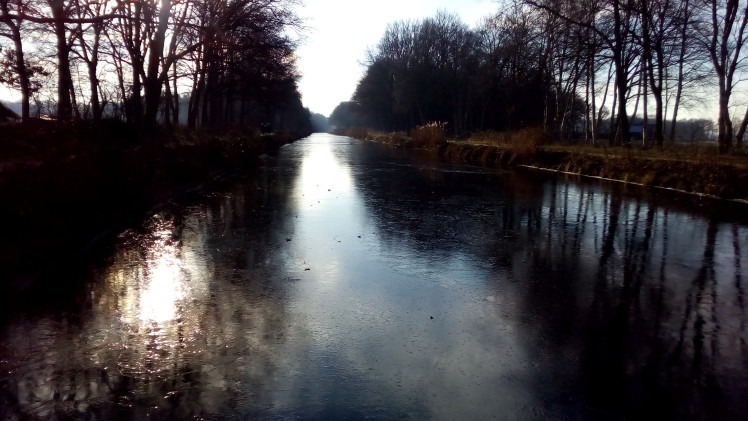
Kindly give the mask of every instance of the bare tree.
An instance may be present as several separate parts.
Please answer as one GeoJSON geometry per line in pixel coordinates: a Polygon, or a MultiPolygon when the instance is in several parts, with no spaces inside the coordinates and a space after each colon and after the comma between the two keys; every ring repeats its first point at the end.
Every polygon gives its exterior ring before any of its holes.
{"type": "MultiPolygon", "coordinates": [[[[666,57],[669,44],[668,34],[675,32],[675,21],[672,14],[673,0],[639,0],[639,9],[642,24],[640,41],[642,46],[645,74],[645,79],[644,83],[649,85],[649,90],[655,99],[655,124],[654,139],[657,146],[662,147],[664,143],[664,84],[667,70],[666,57]]],[[[645,120],[645,133],[647,132],[645,120]]],[[[645,104],[645,114],[647,109],[645,104]]]]}
{"type": "MultiPolygon", "coordinates": [[[[102,34],[108,29],[109,20],[95,20],[89,23],[78,22],[76,30],[74,33],[77,46],[73,46],[72,52],[85,63],[87,71],[89,85],[90,97],[91,114],[94,121],[98,121],[102,118],[103,111],[100,94],[100,82],[98,75],[102,34]]],[[[107,14],[108,2],[101,0],[95,0],[84,3],[76,3],[74,12],[76,17],[82,19],[99,17],[107,14]]]]}
{"type": "Polygon", "coordinates": [[[633,39],[638,23],[638,17],[635,11],[635,0],[609,0],[605,2],[595,3],[593,8],[595,15],[594,19],[582,19],[574,13],[577,8],[558,8],[559,2],[545,0],[523,0],[527,4],[546,11],[574,25],[588,29],[595,33],[596,37],[607,49],[615,71],[615,96],[616,100],[615,133],[611,140],[612,144],[618,145],[628,143],[629,139],[629,119],[627,109],[631,78],[636,72],[637,67],[635,60],[638,55],[633,39]]]}
{"type": "MultiPolygon", "coordinates": [[[[150,41],[148,64],[144,85],[145,89],[145,122],[146,128],[150,130],[156,126],[156,122],[163,84],[163,78],[161,74],[161,66],[163,57],[165,40],[172,8],[172,4],[171,0],[160,0],[160,5],[158,13],[158,19],[154,33],[150,41]]],[[[168,65],[165,70],[168,70],[168,65]]]]}
{"type": "Polygon", "coordinates": [[[674,12],[678,34],[677,43],[672,50],[671,65],[675,65],[675,90],[672,110],[671,125],[669,133],[670,140],[674,141],[676,137],[677,123],[680,109],[684,95],[684,87],[694,87],[708,78],[704,69],[710,60],[706,51],[698,44],[698,20],[702,11],[703,3],[695,0],[680,0],[674,12]]]}
{"type": "MultiPolygon", "coordinates": [[[[297,77],[293,55],[295,43],[288,34],[301,23],[292,10],[297,0],[126,0],[115,2],[99,0],[37,0],[38,9],[27,7],[26,0],[0,0],[0,36],[14,43],[12,58],[7,50],[2,53],[13,60],[13,84],[19,86],[24,98],[24,117],[28,117],[34,67],[25,59],[22,38],[25,25],[37,25],[28,31],[43,41],[53,41],[49,56],[57,74],[56,82],[47,83],[56,91],[57,118],[63,123],[79,117],[82,110],[98,122],[104,114],[106,99],[118,98],[123,104],[127,120],[148,131],[155,128],[161,114],[166,122],[178,121],[180,84],[185,75],[192,76],[193,88],[189,108],[189,124],[196,126],[198,112],[204,115],[200,122],[218,127],[232,120],[236,113],[244,115],[257,108],[290,107],[297,111],[301,107],[295,83],[297,77]],[[100,72],[108,71],[112,78],[100,78],[100,72]]],[[[0,72],[0,82],[8,83],[11,78],[0,72]]]]}
{"type": "Polygon", "coordinates": [[[709,15],[709,24],[704,27],[704,36],[718,82],[719,90],[718,143],[721,152],[728,152],[733,147],[733,125],[730,115],[730,100],[735,84],[735,75],[742,58],[742,52],[746,37],[745,29],[748,24],[748,1],[736,0],[705,0],[709,15]]]}
{"type": "Polygon", "coordinates": [[[0,31],[0,36],[10,39],[14,47],[12,54],[13,62],[12,68],[13,68],[22,99],[22,121],[28,121],[30,114],[30,99],[32,91],[31,73],[31,67],[27,62],[25,57],[22,39],[22,25],[23,21],[18,15],[29,7],[23,0],[0,0],[0,22],[4,23],[8,32],[0,31]],[[12,8],[15,9],[16,17],[11,17],[12,8]]]}

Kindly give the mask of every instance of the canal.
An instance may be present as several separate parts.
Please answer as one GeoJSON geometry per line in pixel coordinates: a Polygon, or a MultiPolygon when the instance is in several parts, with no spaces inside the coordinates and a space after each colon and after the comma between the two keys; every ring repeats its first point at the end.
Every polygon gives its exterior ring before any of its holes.
{"type": "Polygon", "coordinates": [[[75,263],[49,272],[44,281],[66,292],[15,305],[0,317],[0,419],[526,419],[738,419],[748,412],[748,315],[742,266],[748,263],[748,220],[742,207],[616,185],[438,163],[420,154],[408,154],[345,137],[317,133],[265,157],[257,173],[161,210],[75,263]]]}

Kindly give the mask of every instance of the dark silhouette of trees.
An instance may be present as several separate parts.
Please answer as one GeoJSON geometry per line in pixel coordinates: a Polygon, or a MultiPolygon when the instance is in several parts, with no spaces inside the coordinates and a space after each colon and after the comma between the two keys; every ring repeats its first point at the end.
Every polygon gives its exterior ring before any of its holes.
{"type": "Polygon", "coordinates": [[[370,124],[371,120],[367,121],[363,120],[361,106],[356,102],[350,101],[348,102],[342,102],[334,109],[329,118],[329,123],[336,128],[351,128],[370,124]]]}
{"type": "Polygon", "coordinates": [[[17,14],[30,9],[29,1],[20,0],[0,0],[0,22],[5,24],[6,30],[0,30],[0,38],[8,38],[13,43],[13,49],[2,51],[2,68],[0,76],[0,83],[16,88],[21,92],[22,100],[22,119],[27,120],[30,116],[30,99],[33,92],[39,89],[39,85],[33,83],[33,75],[42,73],[43,69],[30,63],[25,56],[22,34],[24,22],[17,14]],[[15,17],[10,16],[15,13],[15,17]]]}
{"type": "Polygon", "coordinates": [[[600,1],[592,0],[579,2],[563,1],[545,1],[525,0],[525,3],[554,16],[578,28],[587,29],[589,34],[594,34],[595,38],[603,48],[602,53],[611,63],[615,76],[615,90],[614,101],[616,108],[615,123],[611,140],[611,144],[623,144],[629,142],[629,117],[627,109],[632,81],[636,76],[637,60],[639,51],[635,36],[639,23],[638,17],[635,11],[634,0],[618,0],[600,1]]]}
{"type": "Polygon", "coordinates": [[[85,117],[97,121],[105,115],[118,115],[120,109],[127,120],[149,132],[160,123],[179,123],[180,91],[189,93],[186,123],[191,127],[222,128],[235,125],[268,123],[277,126],[281,121],[303,120],[310,115],[300,104],[296,84],[297,76],[293,55],[296,45],[290,34],[301,28],[301,22],[292,11],[298,0],[130,0],[115,2],[99,0],[0,0],[0,45],[3,55],[0,83],[19,89],[23,99],[23,119],[29,118],[29,103],[36,87],[33,76],[46,70],[26,58],[26,48],[42,49],[55,56],[48,68],[54,67],[57,77],[52,87],[55,91],[56,118],[64,123],[85,117]]]}
{"type": "Polygon", "coordinates": [[[459,135],[482,129],[518,128],[542,122],[542,102],[547,86],[538,63],[536,32],[521,13],[509,13],[486,20],[478,30],[470,30],[456,15],[440,12],[435,17],[417,21],[398,22],[390,24],[375,50],[370,53],[368,67],[353,96],[364,125],[380,129],[405,130],[434,121],[447,122],[450,129],[459,135]]]}
{"type": "Polygon", "coordinates": [[[315,132],[326,132],[330,130],[330,125],[327,117],[321,114],[315,113],[311,113],[311,119],[312,127],[315,132]]]}
{"type": "MultiPolygon", "coordinates": [[[[734,128],[730,115],[730,100],[734,89],[736,73],[740,63],[744,58],[743,46],[747,40],[746,27],[748,23],[748,1],[734,0],[709,0],[705,2],[708,17],[703,30],[706,44],[718,83],[719,92],[718,143],[722,152],[728,151],[733,145],[734,128]]],[[[742,132],[740,138],[742,142],[742,132]]]]}
{"type": "MultiPolygon", "coordinates": [[[[487,76],[480,83],[480,91],[493,90],[489,98],[485,99],[483,103],[488,108],[481,111],[491,117],[481,123],[485,129],[515,129],[531,126],[539,126],[547,121],[549,99],[552,95],[552,82],[548,75],[548,63],[542,28],[537,25],[536,16],[531,15],[526,8],[517,4],[484,21],[478,28],[482,40],[480,52],[481,56],[481,73],[487,76]]],[[[564,94],[558,93],[559,99],[564,94]]]]}
{"type": "Polygon", "coordinates": [[[629,144],[632,123],[647,127],[642,140],[645,145],[663,146],[666,139],[675,140],[679,114],[685,101],[703,86],[714,83],[720,86],[720,144],[723,151],[729,150],[735,141],[739,146],[748,128],[748,116],[735,133],[730,118],[730,97],[740,79],[748,2],[695,0],[514,0],[503,3],[499,11],[474,28],[469,28],[453,15],[441,12],[431,19],[390,23],[379,43],[369,54],[367,68],[352,99],[359,107],[360,123],[379,129],[406,130],[431,121],[445,121],[456,135],[486,129],[511,130],[529,126],[541,127],[558,139],[581,137],[596,145],[601,134],[608,135],[612,145],[629,144]],[[610,130],[603,122],[604,115],[610,122],[610,130]]]}
{"type": "Polygon", "coordinates": [[[257,0],[239,0],[228,3],[219,1],[204,4],[206,10],[201,13],[205,30],[199,35],[201,39],[192,82],[193,87],[188,120],[191,127],[201,120],[203,126],[218,127],[233,121],[250,117],[249,109],[256,108],[264,110],[283,105],[290,92],[295,90],[296,74],[293,59],[294,44],[284,33],[284,29],[300,25],[297,18],[289,12],[285,3],[264,1],[264,7],[260,7],[257,0]]]}

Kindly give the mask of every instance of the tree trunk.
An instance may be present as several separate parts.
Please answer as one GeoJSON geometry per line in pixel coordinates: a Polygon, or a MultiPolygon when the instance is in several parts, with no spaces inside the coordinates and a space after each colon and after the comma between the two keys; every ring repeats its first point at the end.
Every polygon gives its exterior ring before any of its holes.
{"type": "MultiPolygon", "coordinates": [[[[111,39],[107,33],[107,38],[109,42],[112,52],[112,62],[115,70],[118,89],[119,88],[120,102],[127,104],[127,92],[125,86],[125,82],[124,61],[119,53],[117,48],[114,43],[111,39]]],[[[125,116],[127,119],[127,106],[125,109],[125,116]]],[[[121,113],[121,108],[119,112],[121,113]]]]}
{"type": "Polygon", "coordinates": [[[719,106],[718,129],[718,143],[720,152],[727,152],[731,149],[732,145],[733,128],[729,113],[729,95],[723,92],[724,88],[720,90],[719,106]]]}
{"type": "Polygon", "coordinates": [[[741,123],[735,136],[736,148],[742,149],[742,146],[745,133],[748,128],[748,109],[747,107],[745,115],[741,123]]]}
{"type": "Polygon", "coordinates": [[[168,26],[168,22],[171,10],[171,0],[161,0],[161,4],[159,12],[159,17],[158,26],[150,45],[149,57],[145,83],[145,118],[144,123],[148,131],[155,129],[157,123],[156,121],[161,98],[161,91],[163,84],[159,71],[164,48],[166,30],[168,26]]]}
{"type": "Polygon", "coordinates": [[[596,90],[594,66],[594,60],[590,60],[588,64],[588,83],[589,97],[588,102],[589,106],[588,115],[589,122],[587,128],[590,133],[592,146],[598,146],[598,125],[597,120],[596,97],[596,90]]]}
{"type": "Polygon", "coordinates": [[[17,25],[13,25],[11,29],[15,48],[15,65],[19,78],[20,89],[22,97],[22,112],[21,116],[23,122],[28,122],[30,115],[30,107],[31,85],[29,74],[25,61],[21,36],[17,25]]]}
{"type": "Polygon", "coordinates": [[[57,120],[62,123],[69,122],[72,118],[72,108],[71,91],[73,88],[69,56],[69,46],[66,37],[64,0],[48,0],[54,22],[54,30],[57,47],[58,84],[57,89],[58,102],[57,107],[57,120]]]}
{"type": "MultiPolygon", "coordinates": [[[[648,94],[649,96],[648,84],[646,78],[646,74],[643,75],[644,79],[644,96],[642,130],[642,146],[648,146],[649,141],[647,133],[649,124],[648,103],[648,94]]],[[[644,69],[646,73],[646,64],[644,64],[645,68],[644,69]]]]}
{"type": "Polygon", "coordinates": [[[92,115],[94,122],[98,122],[101,120],[103,112],[101,105],[99,91],[99,81],[97,76],[99,53],[100,38],[102,29],[100,24],[96,24],[94,27],[94,39],[91,54],[87,61],[88,72],[91,95],[90,99],[91,103],[92,115]]]}
{"type": "MultiPolygon", "coordinates": [[[[22,96],[21,101],[21,105],[22,111],[21,116],[23,122],[27,122],[30,117],[30,106],[31,86],[29,70],[26,65],[20,28],[20,21],[15,21],[11,19],[4,20],[6,25],[10,30],[11,39],[14,45],[14,57],[15,59],[14,66],[19,78],[19,87],[22,96]]],[[[3,0],[0,4],[0,10],[4,16],[9,14],[8,2],[3,0]]]]}
{"type": "Polygon", "coordinates": [[[173,120],[175,125],[180,125],[180,100],[178,88],[178,78],[176,62],[173,66],[173,84],[172,88],[173,102],[173,106],[172,110],[173,114],[173,120]]]}
{"type": "Polygon", "coordinates": [[[94,58],[88,65],[89,80],[91,93],[91,99],[92,117],[95,122],[100,121],[103,113],[100,101],[99,92],[99,85],[97,75],[97,62],[94,58]]]}
{"type": "Polygon", "coordinates": [[[616,122],[616,115],[618,99],[617,78],[614,82],[613,96],[612,101],[614,106],[611,108],[611,112],[609,124],[609,142],[611,145],[614,141],[614,137],[617,135],[616,122]]]}
{"type": "Polygon", "coordinates": [[[690,13],[689,0],[684,0],[683,7],[684,18],[680,28],[680,34],[681,40],[679,50],[677,85],[670,131],[669,136],[671,142],[674,142],[676,137],[677,121],[680,104],[682,96],[684,73],[684,62],[688,44],[687,35],[690,13]]]}
{"type": "Polygon", "coordinates": [[[740,0],[729,0],[722,4],[716,0],[712,0],[709,4],[711,8],[711,32],[708,48],[718,80],[719,90],[718,140],[720,152],[725,153],[731,149],[733,140],[733,128],[729,113],[729,104],[733,86],[733,79],[741,58],[741,50],[745,41],[745,30],[748,23],[748,7],[744,7],[740,19],[740,0]],[[724,15],[719,13],[724,6],[724,15]]]}
{"type": "Polygon", "coordinates": [[[198,57],[195,63],[196,68],[193,77],[192,90],[190,94],[190,98],[188,104],[187,126],[191,129],[195,129],[197,127],[198,115],[200,109],[201,95],[204,88],[204,80],[205,76],[203,64],[203,56],[202,51],[203,47],[198,52],[198,57]]]}
{"type": "Polygon", "coordinates": [[[616,120],[616,131],[613,144],[618,146],[627,144],[630,140],[629,129],[629,121],[627,113],[627,96],[628,90],[626,76],[625,78],[626,72],[620,67],[624,66],[620,63],[616,63],[617,73],[624,76],[622,77],[617,77],[616,86],[617,88],[618,112],[616,120]]]}
{"type": "MultiPolygon", "coordinates": [[[[606,101],[609,95],[609,89],[611,84],[611,80],[613,80],[613,76],[612,74],[613,70],[613,66],[612,61],[609,66],[608,75],[605,86],[604,92],[602,100],[598,109],[598,126],[602,125],[603,121],[603,113],[606,101]]],[[[613,101],[615,104],[615,97],[613,101]]]]}

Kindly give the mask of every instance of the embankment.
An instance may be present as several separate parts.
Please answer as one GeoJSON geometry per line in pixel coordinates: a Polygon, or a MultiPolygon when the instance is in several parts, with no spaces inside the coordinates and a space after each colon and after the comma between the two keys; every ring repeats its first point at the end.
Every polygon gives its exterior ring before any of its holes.
{"type": "Polygon", "coordinates": [[[417,144],[403,134],[373,135],[363,132],[358,137],[400,148],[415,148],[431,150],[444,161],[498,168],[510,168],[520,170],[549,171],[582,177],[589,177],[640,185],[645,187],[669,189],[686,193],[736,201],[748,202],[748,159],[743,156],[721,156],[715,153],[707,156],[674,149],[671,157],[667,151],[644,150],[633,148],[587,148],[551,145],[547,146],[505,145],[483,145],[460,141],[451,141],[437,145],[417,144]]]}
{"type": "Polygon", "coordinates": [[[516,152],[511,148],[450,142],[437,148],[440,157],[449,161],[496,167],[552,171],[561,173],[635,184],[650,187],[662,188],[718,198],[743,201],[748,200],[748,170],[740,165],[627,155],[621,151],[593,153],[587,153],[540,147],[533,151],[516,152]]]}
{"type": "Polygon", "coordinates": [[[140,138],[125,125],[97,127],[95,134],[87,128],[44,128],[36,131],[18,128],[7,130],[0,149],[0,232],[0,287],[21,290],[30,289],[37,280],[68,261],[76,262],[88,250],[95,250],[103,239],[110,237],[123,227],[135,223],[157,209],[197,191],[205,186],[223,181],[256,168],[261,154],[272,153],[282,145],[297,138],[291,134],[271,135],[215,134],[165,131],[150,139],[140,138]]]}

